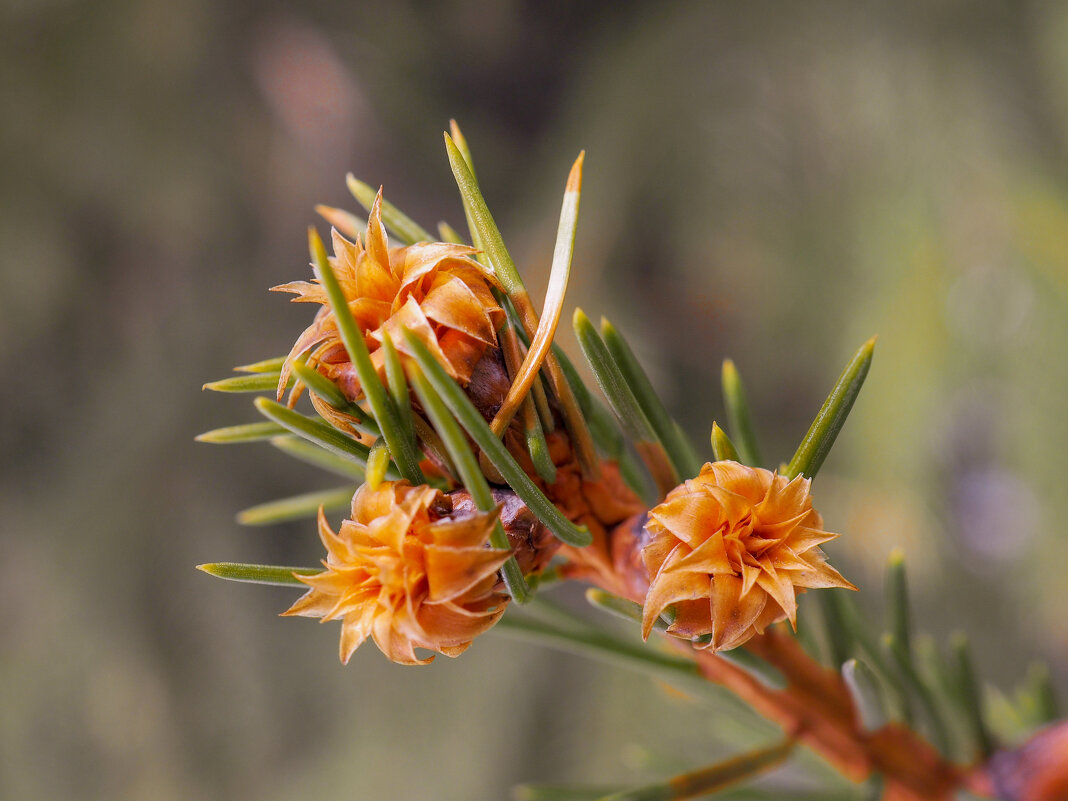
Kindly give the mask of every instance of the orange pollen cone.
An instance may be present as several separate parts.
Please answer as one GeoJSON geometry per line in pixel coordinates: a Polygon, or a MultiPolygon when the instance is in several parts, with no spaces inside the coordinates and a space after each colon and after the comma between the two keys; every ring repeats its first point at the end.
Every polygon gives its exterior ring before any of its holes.
{"type": "Polygon", "coordinates": [[[812,507],[809,479],[798,477],[791,481],[765,469],[748,467],[729,460],[705,465],[698,476],[673,489],[662,503],[650,511],[647,529],[650,536],[641,554],[651,580],[643,611],[643,635],[647,637],[658,617],[669,607],[675,608],[675,620],[667,632],[690,639],[715,651],[735,648],[782,619],[796,620],[796,593],[813,588],[854,587],[826,562],[820,545],[838,536],[823,530],[821,517],[812,507]]]}
{"type": "MultiPolygon", "coordinates": [[[[492,273],[472,258],[477,251],[471,247],[441,242],[421,242],[410,246],[390,249],[381,219],[381,190],[371,208],[366,235],[349,242],[335,228],[332,233],[334,255],[329,258],[356,324],[363,333],[374,364],[384,376],[383,338],[388,334],[399,351],[405,350],[402,328],[413,332],[454,378],[464,386],[470,381],[473,369],[487,349],[497,346],[496,332],[506,316],[491,292],[498,284],[492,273]]],[[[271,289],[295,294],[294,302],[309,302],[323,305],[312,324],[298,337],[282,369],[278,389],[279,399],[291,374],[292,361],[303,355],[355,402],[362,394],[358,379],[341,340],[324,288],[317,282],[295,281],[271,289]]],[[[320,400],[315,407],[326,419],[346,429],[344,416],[320,400]]]]}
{"type": "Polygon", "coordinates": [[[465,650],[475,637],[493,627],[505,610],[509,597],[496,589],[498,570],[512,552],[488,547],[489,539],[497,514],[453,510],[449,499],[436,489],[424,485],[414,487],[404,481],[383,483],[374,491],[363,485],[353,497],[351,516],[334,533],[320,509],[319,532],[327,553],[322,574],[297,577],[311,588],[285,614],[341,620],[340,659],[344,663],[369,636],[389,659],[400,664],[427,664],[434,656],[420,659],[413,650],[418,647],[453,657],[465,650]]]}

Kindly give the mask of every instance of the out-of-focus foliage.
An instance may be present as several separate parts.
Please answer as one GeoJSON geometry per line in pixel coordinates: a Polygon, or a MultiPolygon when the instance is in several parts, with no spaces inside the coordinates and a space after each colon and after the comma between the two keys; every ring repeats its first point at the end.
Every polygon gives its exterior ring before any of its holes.
{"type": "Polygon", "coordinates": [[[3,479],[0,483],[0,795],[85,798],[292,797],[340,787],[353,797],[501,798],[517,780],[617,782],[622,748],[637,742],[630,778],[684,768],[746,743],[746,732],[612,670],[489,637],[461,658],[415,674],[362,651],[346,669],[336,664],[335,632],[275,618],[293,593],[216,583],[191,568],[208,558],[309,564],[319,550],[312,525],[247,530],[226,522],[237,509],[322,485],[278,454],[195,445],[193,434],[227,422],[233,400],[196,391],[233,365],[284,352],[309,318],[265,288],[307,275],[304,234],[314,202],[354,208],[342,178],[351,169],[424,224],[464,221],[438,133],[455,115],[477,152],[480,182],[536,298],[548,275],[561,185],[575,151],[587,148],[585,191],[568,302],[617,321],[673,412],[704,442],[712,419],[725,419],[718,392],[721,358],[731,355],[743,375],[766,459],[787,459],[854,344],[877,332],[880,346],[867,386],[814,489],[830,526],[846,535],[829,547],[862,587],[861,602],[877,609],[885,554],[897,543],[908,553],[920,629],[968,629],[979,662],[1005,687],[1023,679],[1031,656],[1047,656],[1063,692],[1068,654],[1068,543],[1066,474],[1068,343],[1068,10],[1056,3],[771,4],[443,2],[252,4],[146,0],[14,2],[0,9],[0,239],[3,243],[0,337],[3,479]],[[523,738],[498,737],[502,715],[516,716],[523,738]]]}

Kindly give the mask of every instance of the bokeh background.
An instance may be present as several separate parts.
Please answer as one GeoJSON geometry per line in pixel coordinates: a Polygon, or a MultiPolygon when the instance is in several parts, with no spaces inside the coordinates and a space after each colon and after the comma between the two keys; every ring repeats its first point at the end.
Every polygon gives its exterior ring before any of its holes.
{"type": "Polygon", "coordinates": [[[877,612],[882,564],[895,543],[907,550],[920,625],[935,635],[966,629],[988,678],[1008,692],[1034,659],[1048,659],[1063,696],[1068,688],[1068,405],[1068,5],[1055,2],[778,3],[594,2],[211,2],[203,0],[6,0],[0,8],[0,366],[0,471],[0,797],[88,799],[288,798],[501,799],[521,780],[615,782],[713,757],[739,737],[729,714],[692,705],[620,671],[488,635],[460,659],[418,669],[391,666],[369,645],[345,668],[336,662],[336,627],[277,617],[293,592],[216,582],[192,567],[214,559],[315,564],[319,547],[310,523],[245,530],[232,521],[238,508],[333,483],[264,446],[224,449],[192,442],[198,431],[255,418],[246,398],[200,392],[235,365],[284,352],[309,313],[265,289],[308,274],[304,231],[317,201],[356,209],[342,181],[350,169],[425,224],[463,219],[439,133],[456,116],[472,145],[485,191],[520,265],[541,297],[566,172],[579,148],[589,152],[571,302],[624,328],[672,409],[701,444],[722,410],[717,388],[720,360],[732,355],[746,379],[767,454],[787,458],[849,354],[872,333],[880,336],[870,380],[815,489],[830,528],[846,534],[829,549],[877,612]]]}

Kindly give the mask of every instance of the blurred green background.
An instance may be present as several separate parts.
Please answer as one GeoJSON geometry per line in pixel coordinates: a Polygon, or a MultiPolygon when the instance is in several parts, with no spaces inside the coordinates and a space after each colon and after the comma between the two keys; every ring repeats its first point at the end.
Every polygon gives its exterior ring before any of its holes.
{"type": "Polygon", "coordinates": [[[486,195],[537,297],[544,285],[566,171],[581,147],[589,153],[570,301],[623,327],[673,410],[702,445],[722,408],[717,389],[720,360],[733,356],[746,380],[768,455],[787,458],[849,354],[872,333],[880,336],[870,380],[815,489],[829,528],[846,534],[828,549],[873,611],[881,607],[880,571],[893,544],[907,549],[920,625],[936,635],[966,629],[989,679],[1007,690],[1036,658],[1048,659],[1064,696],[1068,687],[1068,414],[1068,6],[1058,2],[784,3],[488,2],[208,2],[204,0],[7,0],[0,8],[0,228],[3,252],[0,334],[3,476],[0,492],[0,797],[88,799],[288,798],[502,799],[516,781],[614,782],[711,758],[740,738],[727,714],[680,701],[630,674],[487,635],[462,657],[421,669],[394,667],[369,645],[345,668],[336,661],[337,626],[277,617],[293,592],[213,581],[192,566],[213,559],[315,564],[320,550],[311,524],[242,530],[232,514],[259,501],[332,484],[263,446],[226,449],[193,443],[198,431],[255,418],[247,399],[198,391],[235,365],[284,352],[310,316],[266,287],[308,275],[304,232],[316,201],[355,208],[342,179],[350,169],[425,224],[463,219],[439,133],[456,116],[472,145],[486,195]]]}

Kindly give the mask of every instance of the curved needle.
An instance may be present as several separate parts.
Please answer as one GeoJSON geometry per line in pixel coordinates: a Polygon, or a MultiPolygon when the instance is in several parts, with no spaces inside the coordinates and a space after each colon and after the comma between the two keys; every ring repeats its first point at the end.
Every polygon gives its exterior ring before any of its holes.
{"type": "Polygon", "coordinates": [[[491,424],[491,428],[498,437],[502,436],[533,384],[545,358],[549,354],[557,326],[562,312],[573,253],[582,183],[582,169],[585,152],[582,150],[571,169],[565,190],[552,266],[542,316],[527,353],[517,372],[507,395],[491,424]]]}

